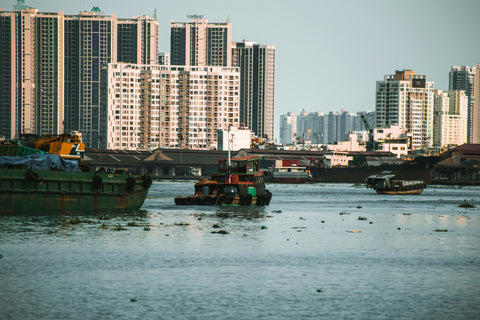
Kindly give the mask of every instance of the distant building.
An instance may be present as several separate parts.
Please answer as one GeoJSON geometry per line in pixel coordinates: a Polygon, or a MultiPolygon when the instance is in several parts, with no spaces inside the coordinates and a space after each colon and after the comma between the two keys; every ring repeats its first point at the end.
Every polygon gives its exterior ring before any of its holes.
{"type": "MultiPolygon", "coordinates": [[[[475,107],[477,98],[476,100],[475,88],[480,85],[476,79],[475,75],[477,70],[479,66],[475,67],[463,66],[452,66],[449,75],[449,91],[463,90],[468,99],[468,110],[467,139],[468,143],[479,143],[480,141],[472,141],[474,140],[474,128],[478,128],[478,112],[475,107]]],[[[475,136],[479,137],[478,136],[478,132],[475,136]]]]}
{"type": "Polygon", "coordinates": [[[435,94],[434,128],[433,136],[434,138],[434,146],[442,147],[451,146],[458,146],[466,143],[468,138],[468,102],[468,98],[464,91],[457,90],[446,92],[439,90],[435,94]]]}
{"type": "Polygon", "coordinates": [[[160,52],[158,56],[158,64],[161,65],[170,65],[170,54],[166,52],[160,52]]]}
{"type": "Polygon", "coordinates": [[[102,65],[119,60],[132,63],[147,64],[158,62],[158,21],[145,16],[128,19],[117,19],[115,15],[107,16],[100,12],[82,12],[77,15],[64,15],[62,11],[56,13],[40,12],[36,9],[25,9],[10,12],[0,11],[0,109],[0,134],[8,138],[12,138],[22,133],[49,134],[58,134],[66,132],[81,131],[84,141],[88,147],[98,147],[102,138],[100,134],[100,88],[102,81],[100,77],[102,65]]]}
{"type": "Polygon", "coordinates": [[[222,129],[218,130],[218,141],[217,146],[218,144],[217,150],[222,151],[228,151],[230,147],[230,151],[237,151],[241,149],[249,149],[250,147],[252,132],[248,129],[239,129],[235,127],[231,127],[230,129],[222,129]]]}
{"type": "Polygon", "coordinates": [[[230,22],[222,23],[207,23],[209,21],[200,16],[192,16],[191,22],[179,22],[171,21],[171,34],[170,43],[171,65],[198,66],[219,66],[230,67],[232,59],[231,46],[231,26],[230,22]]]}
{"type": "Polygon", "coordinates": [[[64,17],[63,12],[55,13],[40,12],[36,9],[26,9],[15,11],[0,11],[0,135],[8,138],[12,138],[22,133],[55,134],[64,132],[64,90],[62,85],[64,81],[63,49],[64,45],[64,17]]]}
{"type": "Polygon", "coordinates": [[[107,16],[100,12],[82,12],[78,15],[65,16],[65,67],[67,71],[65,78],[65,131],[79,131],[83,133],[83,140],[87,146],[98,147],[105,138],[101,133],[100,110],[100,103],[101,99],[100,88],[103,81],[100,76],[102,66],[112,62],[126,62],[140,64],[158,63],[158,22],[146,16],[136,17],[132,19],[117,19],[115,15],[107,16]]]}
{"type": "Polygon", "coordinates": [[[297,118],[294,112],[288,112],[288,113],[280,116],[280,136],[279,143],[283,145],[290,144],[294,142],[295,142],[296,133],[297,125],[297,118]]]}
{"type": "MultiPolygon", "coordinates": [[[[334,144],[340,141],[349,141],[350,133],[355,131],[358,132],[366,129],[361,118],[361,114],[373,124],[374,112],[366,111],[355,113],[351,113],[346,111],[336,112],[332,111],[327,114],[316,112],[308,113],[303,110],[296,118],[296,127],[294,131],[296,135],[296,139],[302,141],[308,141],[309,144],[323,145],[330,144],[334,144]]],[[[282,133],[285,132],[285,121],[281,115],[280,130],[280,136],[282,140],[282,133]]]]}
{"type": "Polygon", "coordinates": [[[105,137],[102,147],[112,149],[148,149],[160,147],[194,149],[215,149],[217,145],[217,130],[232,127],[239,127],[239,74],[237,68],[142,65],[113,63],[103,70],[105,79],[109,79],[103,86],[102,116],[103,114],[101,135],[105,137]]]}
{"type": "Polygon", "coordinates": [[[233,59],[232,66],[239,67],[241,83],[240,88],[240,122],[245,126],[249,128],[259,137],[273,139],[274,135],[274,98],[275,76],[275,54],[276,50],[275,46],[269,45],[263,45],[252,42],[243,41],[233,43],[232,50],[233,59]]]}
{"type": "Polygon", "coordinates": [[[433,123],[434,101],[434,82],[428,82],[425,75],[416,75],[414,71],[408,70],[396,71],[394,75],[386,75],[383,81],[377,81],[376,86],[376,123],[375,127],[380,128],[388,127],[394,125],[398,125],[406,129],[412,134],[412,149],[420,149],[432,147],[433,143],[433,123]]]}

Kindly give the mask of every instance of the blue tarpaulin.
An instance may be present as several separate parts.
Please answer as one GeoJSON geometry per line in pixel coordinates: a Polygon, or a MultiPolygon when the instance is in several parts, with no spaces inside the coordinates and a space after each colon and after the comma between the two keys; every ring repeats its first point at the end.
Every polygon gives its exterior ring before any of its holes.
{"type": "Polygon", "coordinates": [[[0,168],[8,168],[17,165],[21,165],[26,167],[31,170],[38,170],[42,171],[51,170],[55,170],[71,172],[78,172],[78,161],[74,160],[69,160],[61,158],[59,155],[51,154],[32,154],[32,155],[20,157],[16,156],[0,156],[0,168]]]}

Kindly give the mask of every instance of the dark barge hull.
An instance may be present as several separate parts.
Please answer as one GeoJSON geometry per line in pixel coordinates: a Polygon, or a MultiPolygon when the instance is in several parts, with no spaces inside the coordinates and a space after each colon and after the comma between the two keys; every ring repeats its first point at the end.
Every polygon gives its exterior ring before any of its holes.
{"type": "Polygon", "coordinates": [[[427,184],[432,184],[432,175],[433,169],[430,167],[422,165],[400,165],[392,166],[384,165],[382,166],[356,167],[345,167],[323,168],[311,168],[312,180],[318,182],[345,183],[364,183],[365,177],[383,171],[391,171],[398,179],[409,180],[423,180],[427,184]]]}
{"type": "Polygon", "coordinates": [[[104,210],[118,210],[129,211],[139,209],[145,200],[152,181],[149,176],[134,176],[89,172],[39,171],[33,171],[25,169],[0,169],[0,215],[15,214],[60,214],[82,212],[96,212],[104,210]]]}

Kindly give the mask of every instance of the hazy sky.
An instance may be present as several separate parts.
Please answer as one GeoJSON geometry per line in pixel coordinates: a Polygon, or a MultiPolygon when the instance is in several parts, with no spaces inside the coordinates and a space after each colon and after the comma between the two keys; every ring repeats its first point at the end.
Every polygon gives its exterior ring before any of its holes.
{"type": "MultiPolygon", "coordinates": [[[[247,40],[276,46],[275,126],[278,133],[278,116],[289,111],[300,112],[303,108],[309,112],[324,112],[344,110],[352,112],[375,109],[375,82],[399,69],[410,69],[427,76],[427,81],[435,81],[435,88],[448,90],[448,73],[452,65],[474,65],[480,62],[480,0],[303,0],[289,1],[239,0],[235,1],[217,0],[175,0],[171,1],[149,0],[117,1],[111,0],[98,1],[84,0],[71,1],[59,0],[25,0],[26,4],[42,11],[56,11],[63,10],[65,14],[76,14],[80,11],[90,11],[93,6],[97,6],[108,15],[115,13],[120,19],[145,14],[151,16],[156,8],[159,25],[159,50],[169,52],[170,21],[189,21],[186,15],[195,14],[202,15],[211,22],[225,22],[229,16],[232,26],[232,41],[247,40]]],[[[16,0],[0,0],[0,7],[10,11],[16,0]]]]}

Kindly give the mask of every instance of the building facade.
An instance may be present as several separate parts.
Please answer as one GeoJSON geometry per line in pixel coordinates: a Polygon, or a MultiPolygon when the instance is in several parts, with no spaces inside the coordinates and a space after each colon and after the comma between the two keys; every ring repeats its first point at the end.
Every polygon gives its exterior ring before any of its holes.
{"type": "Polygon", "coordinates": [[[231,52],[231,26],[230,22],[222,23],[210,23],[201,16],[192,16],[191,22],[179,22],[171,21],[171,28],[170,51],[172,65],[197,66],[219,66],[230,67],[232,59],[231,52]]]}
{"type": "Polygon", "coordinates": [[[457,146],[467,143],[468,137],[468,121],[469,107],[468,98],[464,90],[458,90],[446,92],[440,90],[435,91],[434,131],[433,135],[434,139],[434,146],[440,147],[457,146]]]}
{"type": "Polygon", "coordinates": [[[189,149],[215,149],[217,145],[217,130],[222,129],[226,130],[230,127],[239,128],[239,73],[237,68],[219,67],[202,67],[138,65],[118,63],[111,63],[103,71],[107,80],[104,89],[102,108],[103,122],[102,134],[105,138],[102,147],[110,149],[147,149],[163,147],[189,149]]]}
{"type": "Polygon", "coordinates": [[[245,126],[252,130],[256,136],[262,138],[273,139],[274,133],[274,98],[275,76],[275,55],[276,47],[269,45],[262,45],[251,42],[234,42],[232,51],[233,57],[233,66],[238,67],[240,71],[241,86],[240,87],[240,122],[245,126]]]}
{"type": "Polygon", "coordinates": [[[76,131],[81,132],[85,143],[90,147],[97,147],[102,138],[99,132],[100,122],[100,107],[101,65],[117,61],[117,57],[131,63],[158,63],[158,22],[145,16],[128,19],[117,19],[115,15],[107,16],[100,12],[82,12],[77,15],[65,15],[61,12],[56,13],[40,12],[36,9],[24,9],[10,12],[0,12],[0,76],[2,80],[0,86],[0,136],[11,138],[23,133],[46,134],[58,134],[76,131]]]}
{"type": "Polygon", "coordinates": [[[406,129],[412,134],[412,149],[419,149],[428,148],[433,146],[433,123],[434,101],[434,83],[426,81],[426,75],[416,75],[414,71],[408,70],[396,71],[394,75],[386,75],[383,81],[377,81],[376,86],[376,116],[375,127],[382,128],[398,125],[406,129]]]}
{"type": "Polygon", "coordinates": [[[115,15],[110,16],[95,12],[81,12],[80,15],[65,16],[65,68],[70,71],[65,75],[65,128],[67,132],[76,131],[82,132],[84,143],[90,147],[97,147],[101,145],[105,136],[101,134],[101,105],[101,87],[103,80],[101,76],[102,65],[119,61],[138,64],[145,63],[158,63],[158,22],[146,16],[136,17],[129,19],[117,19],[115,15]]]}
{"type": "Polygon", "coordinates": [[[478,123],[478,118],[475,122],[476,107],[475,109],[476,101],[475,89],[476,83],[478,87],[478,81],[475,76],[478,67],[460,66],[452,66],[449,75],[449,91],[463,90],[468,98],[468,123],[467,127],[468,135],[468,143],[479,143],[479,141],[474,142],[474,128],[479,126],[474,124],[478,123]]]}
{"type": "Polygon", "coordinates": [[[280,132],[279,143],[283,145],[290,144],[294,142],[297,134],[296,132],[297,128],[297,117],[294,112],[289,112],[286,114],[284,114],[280,116],[280,132]]]}
{"type": "Polygon", "coordinates": [[[63,95],[63,48],[64,44],[63,37],[64,17],[63,12],[55,13],[40,12],[36,9],[24,9],[24,10],[0,12],[0,76],[2,80],[0,84],[0,136],[12,138],[22,133],[54,134],[63,132],[64,108],[63,95]]]}

